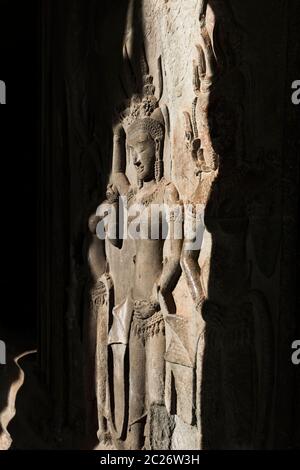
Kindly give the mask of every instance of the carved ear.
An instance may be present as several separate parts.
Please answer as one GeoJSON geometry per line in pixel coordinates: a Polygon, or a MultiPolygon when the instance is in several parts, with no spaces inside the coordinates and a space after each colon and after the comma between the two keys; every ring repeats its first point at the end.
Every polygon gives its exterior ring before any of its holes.
{"type": "Polygon", "coordinates": [[[160,155],[161,145],[161,141],[159,139],[155,139],[155,148],[156,154],[160,155]]]}

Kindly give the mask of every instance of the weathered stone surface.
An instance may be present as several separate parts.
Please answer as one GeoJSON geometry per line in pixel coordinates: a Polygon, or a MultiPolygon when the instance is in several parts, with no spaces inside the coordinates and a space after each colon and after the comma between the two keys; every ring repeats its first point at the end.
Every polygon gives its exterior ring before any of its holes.
{"type": "MultiPolygon", "coordinates": [[[[58,286],[50,306],[43,302],[44,320],[41,325],[40,367],[57,397],[56,425],[67,433],[75,428],[74,447],[81,441],[84,424],[89,448],[149,449],[244,448],[272,448],[292,445],[293,404],[284,413],[283,397],[292,395],[294,371],[279,355],[289,360],[289,347],[297,331],[293,277],[287,274],[286,262],[291,261],[295,243],[291,236],[295,215],[295,179],[287,162],[281,116],[286,108],[286,63],[287,35],[293,35],[291,12],[283,0],[270,1],[174,0],[117,1],[113,9],[107,0],[87,10],[83,0],[60,6],[61,24],[68,24],[59,72],[54,73],[54,96],[59,104],[51,120],[55,152],[47,148],[44,158],[45,174],[50,175],[49,161],[53,156],[59,190],[51,201],[55,218],[49,222],[53,235],[59,233],[45,285],[48,293],[58,286]],[[182,209],[182,239],[124,239],[107,235],[106,241],[97,239],[96,227],[102,220],[104,206],[121,213],[124,207],[118,205],[118,195],[129,197],[129,209],[138,203],[145,218],[135,222],[136,233],[142,233],[146,220],[157,215],[156,204],[177,205],[182,209]],[[64,267],[61,281],[52,279],[60,266],[64,267]],[[53,369],[51,361],[62,356],[58,371],[53,369]],[[196,249],[189,246],[196,238],[200,242],[196,249]],[[60,73],[65,76],[64,86],[59,80],[60,73]],[[283,416],[278,418],[278,403],[283,416]],[[285,301],[290,310],[286,317],[285,301]],[[70,204],[64,203],[66,193],[70,204]]],[[[174,229],[178,213],[165,213],[156,227],[174,229]]],[[[52,257],[46,248],[44,263],[52,257]]],[[[127,225],[120,222],[118,228],[124,231],[127,225]]],[[[47,179],[50,188],[55,182],[47,179]]],[[[298,164],[292,159],[294,171],[298,164]]]]}

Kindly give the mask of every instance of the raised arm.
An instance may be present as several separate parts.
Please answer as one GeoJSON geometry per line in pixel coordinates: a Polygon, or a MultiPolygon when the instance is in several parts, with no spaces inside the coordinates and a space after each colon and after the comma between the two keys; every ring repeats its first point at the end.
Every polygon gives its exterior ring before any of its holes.
{"type": "Polygon", "coordinates": [[[120,195],[123,196],[127,194],[130,188],[130,184],[128,179],[125,173],[126,171],[126,135],[122,124],[118,123],[113,130],[113,154],[112,177],[112,182],[116,187],[120,195]]]}

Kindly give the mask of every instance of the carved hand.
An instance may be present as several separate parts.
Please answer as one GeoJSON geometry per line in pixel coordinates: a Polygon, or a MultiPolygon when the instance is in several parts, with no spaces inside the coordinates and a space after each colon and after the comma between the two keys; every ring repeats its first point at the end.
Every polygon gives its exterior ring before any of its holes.
{"type": "Polygon", "coordinates": [[[125,173],[126,171],[126,136],[122,124],[118,123],[113,127],[113,161],[112,176],[112,180],[116,187],[120,195],[126,195],[129,189],[130,189],[130,185],[125,173]]]}

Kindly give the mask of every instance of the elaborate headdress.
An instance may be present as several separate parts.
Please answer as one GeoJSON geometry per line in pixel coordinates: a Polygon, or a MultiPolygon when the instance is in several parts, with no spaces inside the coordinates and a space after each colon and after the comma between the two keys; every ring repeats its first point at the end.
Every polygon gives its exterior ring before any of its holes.
{"type": "Polygon", "coordinates": [[[163,171],[163,161],[162,159],[163,143],[165,132],[165,126],[163,114],[159,106],[159,102],[155,96],[155,88],[153,84],[153,77],[147,74],[143,78],[143,92],[141,95],[135,94],[132,97],[127,108],[121,115],[121,119],[123,127],[126,133],[131,138],[137,133],[142,130],[148,133],[155,143],[156,147],[155,174],[155,178],[157,182],[161,179],[163,171]]]}

